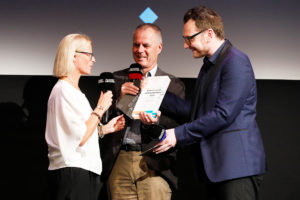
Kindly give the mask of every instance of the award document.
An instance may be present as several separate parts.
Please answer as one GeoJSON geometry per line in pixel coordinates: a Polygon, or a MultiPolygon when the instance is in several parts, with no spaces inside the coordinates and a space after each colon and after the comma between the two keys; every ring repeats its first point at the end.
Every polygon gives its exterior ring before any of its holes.
{"type": "Polygon", "coordinates": [[[156,114],[159,109],[160,106],[168,87],[170,83],[170,78],[167,76],[155,76],[153,77],[147,77],[145,81],[146,81],[145,87],[142,90],[139,96],[134,108],[132,112],[132,117],[135,119],[139,119],[139,113],[144,111],[145,112],[150,114],[154,117],[156,117],[156,114]]]}

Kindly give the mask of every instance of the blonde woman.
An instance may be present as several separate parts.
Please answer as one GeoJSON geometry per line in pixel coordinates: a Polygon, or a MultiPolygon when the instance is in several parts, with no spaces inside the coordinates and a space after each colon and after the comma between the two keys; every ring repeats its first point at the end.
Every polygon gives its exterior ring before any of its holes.
{"type": "Polygon", "coordinates": [[[55,60],[53,72],[55,76],[59,78],[50,95],[48,102],[47,120],[45,137],[48,146],[49,170],[49,192],[48,197],[51,199],[77,199],[92,200],[97,199],[102,185],[99,176],[102,170],[102,164],[100,154],[98,139],[102,137],[106,134],[118,131],[124,128],[125,121],[123,116],[117,116],[105,125],[100,124],[101,118],[105,112],[112,104],[112,93],[109,91],[101,94],[95,109],[92,109],[86,97],[80,90],[78,83],[81,75],[90,75],[93,65],[96,61],[92,49],[92,42],[88,36],[81,34],[69,34],[63,38],[58,47],[55,60]]]}

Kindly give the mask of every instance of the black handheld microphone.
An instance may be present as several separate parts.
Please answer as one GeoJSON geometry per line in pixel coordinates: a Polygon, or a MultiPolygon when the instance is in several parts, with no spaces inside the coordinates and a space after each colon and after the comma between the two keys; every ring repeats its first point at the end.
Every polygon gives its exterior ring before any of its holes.
{"type": "MultiPolygon", "coordinates": [[[[98,81],[99,86],[100,90],[104,93],[107,91],[113,91],[114,89],[115,82],[113,74],[110,72],[104,72],[100,74],[98,81]]],[[[109,110],[107,110],[104,114],[102,120],[103,123],[107,123],[108,122],[109,110]]]]}
{"type": "Polygon", "coordinates": [[[131,63],[128,74],[130,81],[132,81],[133,82],[135,86],[140,87],[140,82],[143,76],[142,67],[140,64],[136,63],[132,64],[131,63]]]}

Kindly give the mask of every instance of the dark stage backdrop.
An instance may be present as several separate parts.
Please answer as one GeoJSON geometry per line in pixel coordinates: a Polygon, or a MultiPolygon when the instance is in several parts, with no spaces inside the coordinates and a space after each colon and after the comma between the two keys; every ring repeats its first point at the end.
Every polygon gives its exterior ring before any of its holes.
{"type": "MultiPolygon", "coordinates": [[[[51,90],[57,79],[50,76],[18,76],[0,75],[0,93],[1,161],[1,179],[0,177],[1,196],[8,199],[22,199],[41,200],[46,199],[47,177],[47,169],[48,165],[47,154],[47,149],[44,138],[44,134],[46,118],[47,100],[51,90]]],[[[299,131],[300,127],[299,118],[300,108],[299,104],[300,100],[300,81],[266,80],[257,80],[258,92],[258,104],[257,108],[258,114],[257,120],[261,130],[268,161],[268,170],[261,188],[261,199],[266,200],[272,199],[281,200],[296,200],[300,199],[300,193],[299,189],[300,181],[300,161],[299,157],[300,147],[299,143],[300,139],[299,131]]],[[[178,156],[180,161],[178,174],[179,176],[179,190],[175,197],[176,200],[189,199],[200,199],[202,192],[197,188],[198,184],[194,178],[192,171],[191,162],[189,155],[189,147],[180,151],[178,156]]],[[[99,92],[97,89],[97,76],[91,76],[89,77],[83,77],[80,81],[80,87],[90,101],[92,107],[95,106],[99,92]]],[[[186,86],[187,98],[190,98],[195,79],[187,78],[182,78],[186,86]]]]}
{"type": "Polygon", "coordinates": [[[160,55],[159,66],[166,71],[180,77],[192,78],[198,73],[203,60],[191,59],[192,53],[188,50],[184,50],[183,45],[182,32],[183,24],[182,19],[184,14],[188,9],[201,4],[213,8],[223,17],[225,28],[226,37],[249,56],[252,62],[255,73],[257,79],[271,79],[300,80],[300,42],[299,38],[300,32],[300,0],[295,0],[0,0],[0,61],[0,74],[13,75],[51,75],[57,46],[62,38],[67,34],[77,32],[84,33],[90,36],[94,42],[94,52],[97,61],[92,71],[93,75],[98,75],[104,71],[115,71],[130,65],[133,61],[131,51],[133,30],[139,24],[143,22],[140,17],[146,10],[146,22],[153,22],[162,28],[164,44],[164,49],[160,55]],[[151,16],[151,10],[155,13],[156,19],[151,16]]]}

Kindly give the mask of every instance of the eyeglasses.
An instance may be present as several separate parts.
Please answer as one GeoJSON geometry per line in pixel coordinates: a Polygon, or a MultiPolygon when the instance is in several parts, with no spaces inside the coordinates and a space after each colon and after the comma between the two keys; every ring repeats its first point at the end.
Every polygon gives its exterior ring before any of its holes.
{"type": "Polygon", "coordinates": [[[206,30],[203,30],[190,36],[183,36],[183,38],[188,45],[192,44],[191,43],[191,40],[198,35],[205,31],[206,30]]]}
{"type": "Polygon", "coordinates": [[[91,61],[94,56],[94,54],[89,52],[79,51],[75,51],[76,53],[80,53],[92,56],[90,58],[90,59],[91,61]]]}

